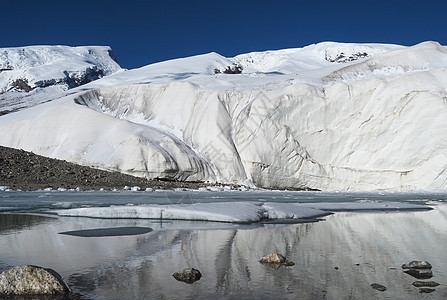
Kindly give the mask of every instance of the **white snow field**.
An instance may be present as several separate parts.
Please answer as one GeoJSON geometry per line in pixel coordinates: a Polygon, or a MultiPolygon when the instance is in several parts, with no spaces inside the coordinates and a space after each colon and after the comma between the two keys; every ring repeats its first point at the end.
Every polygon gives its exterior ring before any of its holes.
{"type": "Polygon", "coordinates": [[[302,48],[244,54],[231,58],[212,53],[158,63],[132,70],[118,72],[71,90],[71,94],[62,98],[0,117],[0,144],[84,165],[146,177],[245,184],[268,188],[308,188],[324,190],[446,190],[447,183],[447,49],[435,42],[426,42],[410,47],[376,44],[350,44],[326,42],[302,48]],[[244,67],[241,74],[215,74],[215,69],[222,71],[234,63],[244,67]]]}

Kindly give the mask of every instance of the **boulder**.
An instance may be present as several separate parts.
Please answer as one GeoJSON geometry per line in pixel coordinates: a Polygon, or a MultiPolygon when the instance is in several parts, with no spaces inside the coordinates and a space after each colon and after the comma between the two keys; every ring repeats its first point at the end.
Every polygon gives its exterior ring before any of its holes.
{"type": "Polygon", "coordinates": [[[173,276],[176,280],[185,282],[186,283],[191,284],[199,280],[202,276],[201,272],[199,270],[192,268],[188,268],[190,269],[184,269],[180,272],[175,272],[173,275],[173,276]]]}
{"type": "Polygon", "coordinates": [[[46,269],[41,267],[28,265],[18,266],[5,271],[0,274],[0,294],[7,295],[57,295],[66,294],[69,292],[69,288],[58,273],[51,269],[46,269]]]}

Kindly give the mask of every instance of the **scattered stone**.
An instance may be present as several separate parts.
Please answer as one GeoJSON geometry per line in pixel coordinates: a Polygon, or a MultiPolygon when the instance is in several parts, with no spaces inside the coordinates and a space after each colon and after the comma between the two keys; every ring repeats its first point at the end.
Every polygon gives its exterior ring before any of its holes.
{"type": "Polygon", "coordinates": [[[286,257],[278,253],[274,253],[267,255],[259,259],[259,262],[265,264],[274,269],[278,269],[282,266],[294,266],[295,264],[296,263],[287,260],[286,257]]]}
{"type": "Polygon", "coordinates": [[[440,285],[440,284],[434,281],[416,281],[412,283],[414,285],[412,286],[419,287],[435,287],[440,285]]]}
{"type": "Polygon", "coordinates": [[[411,262],[407,264],[403,264],[402,267],[404,269],[431,269],[432,267],[432,266],[429,262],[425,261],[411,261],[411,262]]]}
{"type": "Polygon", "coordinates": [[[419,291],[421,293],[430,293],[436,291],[435,289],[429,288],[420,288],[419,291]]]}
{"type": "Polygon", "coordinates": [[[22,266],[17,266],[5,271],[0,274],[0,294],[7,295],[46,295],[67,294],[70,290],[58,273],[51,269],[47,269],[35,266],[27,265],[22,266]]]}
{"type": "Polygon", "coordinates": [[[175,272],[173,275],[173,276],[176,280],[185,282],[186,283],[191,284],[199,280],[202,276],[202,275],[199,270],[192,268],[188,268],[190,269],[184,269],[180,272],[175,272]]]}
{"type": "Polygon", "coordinates": [[[409,270],[405,270],[404,273],[408,274],[418,279],[429,279],[433,277],[433,274],[431,270],[429,269],[407,269],[409,270]]]}
{"type": "Polygon", "coordinates": [[[382,292],[387,290],[387,287],[383,285],[376,283],[375,283],[371,284],[371,286],[372,288],[382,292]]]}

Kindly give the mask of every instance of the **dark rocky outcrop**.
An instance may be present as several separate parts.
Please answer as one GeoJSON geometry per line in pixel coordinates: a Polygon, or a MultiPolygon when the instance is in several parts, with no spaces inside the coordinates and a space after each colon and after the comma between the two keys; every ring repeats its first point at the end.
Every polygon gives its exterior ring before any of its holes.
{"type": "Polygon", "coordinates": [[[105,75],[104,74],[103,70],[99,69],[95,66],[93,67],[87,68],[84,73],[79,74],[77,73],[71,73],[67,71],[64,71],[64,75],[66,76],[64,82],[70,88],[72,88],[80,86],[101,78],[105,75]]]}
{"type": "Polygon", "coordinates": [[[243,70],[243,68],[241,65],[234,63],[233,62],[233,66],[228,66],[222,71],[216,68],[215,70],[214,68],[214,74],[218,74],[222,73],[227,74],[241,74],[243,70]]]}
{"type": "Polygon", "coordinates": [[[364,52],[359,52],[348,55],[343,52],[340,53],[334,57],[328,57],[330,56],[326,55],[325,59],[330,62],[343,63],[354,61],[359,59],[364,58],[368,56],[368,53],[364,52]]]}
{"type": "Polygon", "coordinates": [[[180,272],[175,272],[173,275],[173,276],[176,280],[185,282],[186,283],[191,284],[201,279],[202,275],[200,271],[196,269],[192,268],[188,268],[190,269],[184,269],[180,272]]]}
{"type": "Polygon", "coordinates": [[[47,269],[35,266],[27,265],[14,267],[0,274],[0,295],[61,295],[69,293],[69,289],[58,273],[51,269],[47,269]]]}
{"type": "Polygon", "coordinates": [[[35,88],[33,88],[28,84],[28,80],[25,78],[23,79],[18,79],[12,82],[10,90],[22,91],[29,92],[33,90],[35,88]]]}

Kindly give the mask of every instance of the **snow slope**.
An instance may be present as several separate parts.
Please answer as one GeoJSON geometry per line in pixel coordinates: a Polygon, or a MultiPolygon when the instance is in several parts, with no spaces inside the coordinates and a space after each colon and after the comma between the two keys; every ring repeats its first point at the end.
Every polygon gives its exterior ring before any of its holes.
{"type": "Polygon", "coordinates": [[[0,112],[6,110],[15,110],[58,98],[67,94],[67,90],[114,73],[121,69],[110,47],[91,46],[87,47],[49,46],[28,46],[30,47],[0,48],[0,100],[0,112]]]}
{"type": "Polygon", "coordinates": [[[229,59],[213,53],[159,63],[133,70],[116,73],[82,86],[83,91],[42,105],[0,117],[0,144],[103,169],[114,170],[145,177],[244,183],[271,188],[302,187],[326,190],[378,190],[447,189],[447,140],[445,130],[447,126],[447,50],[436,42],[425,42],[411,47],[375,44],[344,44],[326,42],[302,48],[244,54],[229,59]],[[243,66],[243,74],[214,74],[214,69],[222,70],[234,63],[243,66]]]}

